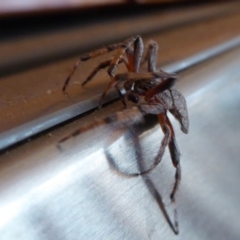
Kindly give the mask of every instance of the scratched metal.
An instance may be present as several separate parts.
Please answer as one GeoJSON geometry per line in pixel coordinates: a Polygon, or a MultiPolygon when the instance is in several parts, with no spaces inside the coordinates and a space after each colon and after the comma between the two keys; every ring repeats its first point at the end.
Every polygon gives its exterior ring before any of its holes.
{"type": "Polygon", "coordinates": [[[0,160],[0,232],[1,240],[23,240],[62,239],[66,240],[93,239],[155,239],[188,239],[195,240],[210,239],[223,240],[227,239],[238,240],[240,235],[240,190],[239,186],[240,150],[240,47],[183,72],[178,87],[186,96],[189,110],[190,124],[190,131],[187,136],[182,133],[177,122],[172,117],[181,154],[182,180],[176,199],[180,232],[179,237],[175,236],[164,216],[160,196],[171,219],[173,219],[174,206],[170,203],[169,195],[174,179],[174,170],[167,152],[161,164],[152,173],[145,177],[128,178],[125,174],[139,171],[139,169],[150,165],[158,149],[162,135],[154,117],[139,126],[131,126],[127,129],[114,129],[107,125],[89,131],[64,143],[61,152],[56,147],[58,141],[66,135],[96,118],[121,109],[121,103],[116,103],[96,112],[87,115],[57,130],[45,134],[2,155],[0,160]],[[120,170],[114,169],[113,165],[120,170]]]}

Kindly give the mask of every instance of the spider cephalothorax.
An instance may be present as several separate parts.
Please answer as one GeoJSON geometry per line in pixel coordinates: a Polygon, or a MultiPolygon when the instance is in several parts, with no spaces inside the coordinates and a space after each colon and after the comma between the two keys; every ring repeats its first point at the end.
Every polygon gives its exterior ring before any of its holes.
{"type": "Polygon", "coordinates": [[[155,41],[151,40],[148,44],[147,52],[145,57],[142,61],[142,57],[144,49],[142,38],[139,36],[134,36],[120,43],[113,44],[89,53],[81,57],[66,80],[63,87],[63,92],[65,92],[67,86],[73,74],[81,61],[85,61],[111,51],[116,50],[116,54],[112,59],[102,62],[96,67],[82,84],[83,86],[92,79],[99,70],[108,67],[108,73],[110,77],[110,81],[102,95],[99,105],[101,107],[103,99],[110,89],[114,87],[118,93],[124,106],[127,107],[126,99],[136,104],[135,107],[125,109],[119,112],[113,114],[103,119],[96,120],[87,127],[78,129],[78,130],[61,140],[60,143],[88,129],[97,125],[106,123],[118,126],[124,126],[135,123],[141,120],[144,114],[156,114],[163,132],[164,136],[154,162],[151,168],[143,172],[134,175],[140,175],[148,173],[154,169],[160,162],[164,153],[166,146],[168,146],[170,153],[173,165],[176,169],[175,182],[173,189],[170,195],[171,201],[175,201],[175,195],[178,188],[181,177],[180,160],[180,153],[177,144],[173,127],[167,115],[169,111],[180,123],[181,129],[184,133],[188,133],[189,123],[186,101],[183,95],[178,91],[174,85],[177,78],[175,74],[156,69],[158,45],[155,41]],[[115,74],[116,66],[122,63],[124,63],[128,71],[124,73],[115,74]],[[140,67],[146,60],[148,63],[148,72],[139,72],[140,67]],[[120,90],[125,89],[124,93],[120,90]],[[139,100],[143,97],[143,101],[139,100]]]}

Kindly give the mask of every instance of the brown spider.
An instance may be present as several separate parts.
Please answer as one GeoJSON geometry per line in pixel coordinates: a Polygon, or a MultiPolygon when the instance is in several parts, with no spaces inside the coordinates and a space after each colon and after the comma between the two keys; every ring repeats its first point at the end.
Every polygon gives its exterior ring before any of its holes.
{"type": "Polygon", "coordinates": [[[60,140],[59,144],[74,136],[95,126],[107,123],[117,127],[126,126],[141,121],[146,114],[157,114],[160,125],[164,134],[158,153],[151,168],[143,172],[131,174],[135,176],[146,174],[153,170],[160,162],[164,153],[166,146],[168,146],[170,153],[173,165],[176,169],[175,178],[175,182],[170,197],[171,201],[175,202],[175,195],[179,185],[181,177],[180,160],[180,153],[176,141],[173,127],[166,113],[169,112],[180,122],[181,129],[184,133],[188,133],[189,123],[186,101],[183,95],[178,91],[174,85],[177,78],[175,74],[168,73],[161,70],[157,70],[156,67],[158,48],[158,44],[154,41],[149,42],[146,56],[142,62],[142,57],[144,49],[143,42],[141,36],[134,36],[120,43],[110,45],[89,53],[81,57],[66,80],[63,87],[64,93],[71,78],[81,61],[84,61],[112,51],[117,50],[113,59],[102,62],[96,67],[82,84],[82,86],[92,79],[99,70],[108,67],[108,73],[111,80],[101,97],[99,107],[100,108],[104,98],[110,89],[115,87],[125,107],[127,107],[126,100],[133,102],[136,106],[122,110],[102,119],[97,120],[86,127],[79,129],[68,136],[60,140]],[[121,63],[124,63],[129,71],[125,73],[115,74],[116,66],[121,63]],[[148,72],[144,73],[139,72],[140,66],[144,61],[148,61],[148,72]],[[126,91],[123,95],[121,88],[126,91]]]}

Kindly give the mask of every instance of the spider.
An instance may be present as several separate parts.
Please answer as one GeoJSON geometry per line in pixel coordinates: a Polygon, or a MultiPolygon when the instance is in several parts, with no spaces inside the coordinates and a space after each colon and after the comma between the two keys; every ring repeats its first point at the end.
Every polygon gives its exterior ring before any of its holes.
{"type": "Polygon", "coordinates": [[[171,202],[175,202],[175,195],[178,189],[181,178],[180,157],[180,152],[178,148],[173,127],[167,115],[168,111],[179,121],[182,132],[188,134],[189,122],[186,101],[183,95],[174,87],[177,77],[175,74],[156,69],[157,56],[158,52],[158,44],[152,40],[148,43],[148,48],[145,58],[142,60],[144,49],[143,42],[141,36],[137,35],[127,39],[123,42],[112,44],[82,56],[75,64],[65,82],[62,90],[65,92],[70,80],[81,61],[85,61],[109,52],[116,50],[115,56],[111,59],[100,63],[90,74],[82,84],[82,87],[93,78],[99,70],[108,67],[107,71],[110,77],[110,81],[100,98],[99,107],[100,109],[104,98],[111,88],[115,88],[119,95],[125,109],[104,118],[96,120],[87,126],[79,129],[59,141],[60,144],[70,138],[78,135],[84,131],[98,125],[107,124],[111,124],[116,127],[127,126],[142,121],[144,115],[149,114],[154,114],[158,116],[159,123],[164,135],[160,147],[153,164],[148,170],[139,173],[131,174],[135,176],[146,174],[150,172],[160,163],[166,147],[168,146],[173,166],[176,168],[174,185],[170,195],[171,202]],[[124,73],[115,74],[116,66],[124,62],[128,72],[124,73]],[[148,72],[139,72],[141,66],[146,60],[148,63],[148,72]],[[130,108],[127,108],[126,100],[137,104],[130,108]],[[122,93],[122,87],[126,93],[122,93]]]}

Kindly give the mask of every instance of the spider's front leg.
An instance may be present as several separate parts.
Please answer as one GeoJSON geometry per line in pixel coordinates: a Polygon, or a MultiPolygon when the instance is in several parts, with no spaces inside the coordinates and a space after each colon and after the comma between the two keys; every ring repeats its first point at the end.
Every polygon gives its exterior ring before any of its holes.
{"type": "Polygon", "coordinates": [[[147,51],[145,56],[141,63],[142,66],[145,62],[147,62],[148,70],[148,72],[154,72],[156,71],[156,67],[158,55],[158,48],[159,50],[158,43],[156,41],[152,40],[150,40],[147,45],[147,51]]]}
{"type": "MultiPolygon", "coordinates": [[[[123,46],[123,47],[119,49],[118,53],[116,55],[115,59],[112,60],[109,67],[108,72],[111,78],[111,82],[110,82],[108,87],[105,90],[102,96],[102,100],[104,98],[108,91],[112,88],[116,81],[119,81],[114,76],[115,69],[118,63],[117,60],[122,58],[124,53],[126,53],[127,58],[124,62],[129,72],[133,72],[138,73],[139,71],[140,65],[144,63],[146,61],[148,61],[148,71],[151,72],[155,72],[158,52],[158,43],[152,40],[150,42],[149,40],[147,53],[144,60],[141,62],[142,57],[144,49],[144,47],[142,39],[140,36],[134,36],[124,41],[123,46]],[[134,42],[134,48],[130,47],[134,42]],[[126,61],[127,59],[127,64],[126,65],[126,61]]],[[[126,107],[126,104],[124,98],[121,94],[120,90],[116,84],[115,87],[118,92],[124,106],[126,107]]],[[[170,77],[168,76],[170,75],[166,76],[164,77],[170,77]]],[[[100,106],[101,104],[101,99],[100,101],[100,106]]],[[[127,79],[124,80],[128,81],[127,79]]]]}
{"type": "MultiPolygon", "coordinates": [[[[86,79],[82,84],[82,87],[87,84],[87,83],[93,79],[93,78],[100,70],[110,66],[112,60],[107,60],[102,62],[97,66],[96,66],[86,79]]],[[[115,87],[116,91],[117,91],[120,98],[125,108],[127,107],[124,96],[121,92],[120,88],[116,83],[115,87]]],[[[124,57],[122,57],[119,62],[119,64],[123,62],[128,69],[129,65],[127,59],[124,57]]],[[[99,105],[100,107],[100,102],[99,105]]]]}
{"type": "Polygon", "coordinates": [[[79,65],[82,61],[86,61],[92,58],[94,58],[104,54],[112,51],[118,48],[123,44],[121,43],[116,43],[114,44],[109,45],[106,47],[104,47],[86,54],[80,57],[78,61],[74,64],[74,66],[72,70],[66,79],[63,86],[62,91],[65,93],[67,87],[73,75],[77,69],[79,65]]]}
{"type": "Polygon", "coordinates": [[[144,48],[143,43],[141,36],[137,35],[137,36],[132,37],[124,41],[111,62],[107,72],[112,80],[110,82],[104,91],[100,99],[99,106],[100,109],[101,107],[104,99],[106,95],[112,87],[113,88],[116,84],[116,80],[114,76],[116,68],[119,63],[120,60],[123,56],[126,53],[129,65],[128,68],[131,72],[135,72],[138,73],[139,71],[141,60],[143,53],[144,48]],[[132,44],[134,44],[133,51],[131,49],[132,44]]]}
{"type": "Polygon", "coordinates": [[[131,65],[132,62],[132,72],[139,72],[140,65],[144,49],[143,41],[142,40],[141,36],[137,35],[138,36],[134,36],[126,40],[122,43],[122,45],[117,52],[110,65],[108,71],[109,76],[112,77],[113,77],[117,66],[119,61],[124,54],[127,53],[127,58],[131,65]],[[134,44],[133,51],[134,52],[127,52],[127,51],[129,49],[131,49],[132,44],[134,44]]]}

